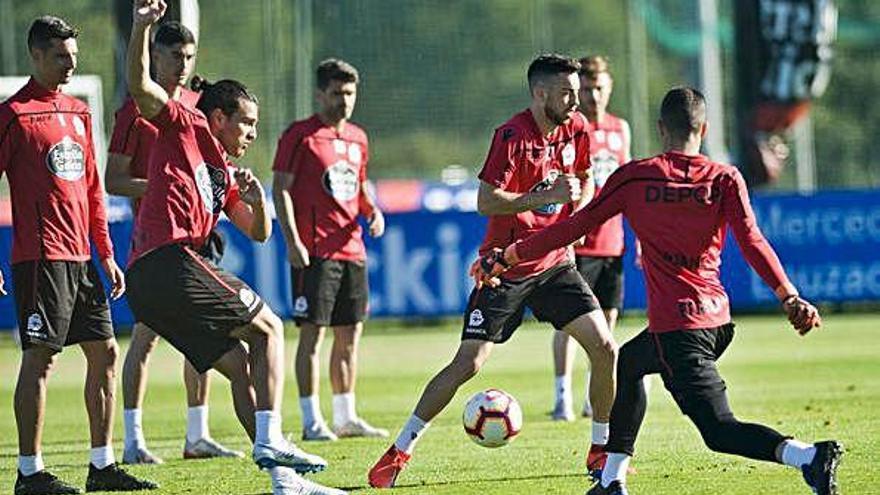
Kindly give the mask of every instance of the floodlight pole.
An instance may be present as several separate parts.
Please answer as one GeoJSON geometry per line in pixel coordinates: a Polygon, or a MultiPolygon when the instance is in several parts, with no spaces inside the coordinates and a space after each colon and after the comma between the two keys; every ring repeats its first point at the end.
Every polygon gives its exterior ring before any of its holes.
{"type": "Polygon", "coordinates": [[[642,1],[638,0],[626,0],[627,24],[627,62],[629,78],[629,88],[628,95],[629,103],[630,121],[633,125],[632,138],[632,148],[633,156],[640,157],[650,155],[649,144],[649,137],[653,131],[648,111],[649,104],[648,97],[648,87],[647,54],[645,24],[641,9],[642,1]]]}
{"type": "Polygon", "coordinates": [[[701,44],[699,66],[701,86],[708,100],[707,111],[707,119],[710,124],[705,142],[707,155],[716,161],[729,163],[729,155],[724,138],[725,123],[723,85],[720,50],[718,40],[719,33],[717,0],[698,0],[701,44]]]}
{"type": "Polygon", "coordinates": [[[294,57],[295,64],[294,81],[295,86],[294,101],[296,119],[303,119],[312,113],[313,93],[313,0],[295,0],[294,57]]]}

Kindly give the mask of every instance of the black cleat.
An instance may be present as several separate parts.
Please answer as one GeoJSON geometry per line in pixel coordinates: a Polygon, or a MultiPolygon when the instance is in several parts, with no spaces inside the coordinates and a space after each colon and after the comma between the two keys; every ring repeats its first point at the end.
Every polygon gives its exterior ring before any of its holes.
{"type": "Polygon", "coordinates": [[[603,487],[600,480],[592,488],[587,491],[585,495],[629,495],[625,486],[621,481],[615,480],[607,487],[603,487]]]}
{"type": "Polygon", "coordinates": [[[14,489],[14,495],[59,495],[78,494],[83,493],[77,488],[69,485],[46,470],[42,470],[29,476],[24,476],[19,470],[14,489]]]}
{"type": "Polygon", "coordinates": [[[825,441],[814,444],[816,448],[816,453],[812,462],[807,465],[803,465],[801,469],[805,481],[812,489],[815,494],[820,495],[838,495],[838,489],[836,475],[837,469],[841,458],[844,452],[843,446],[835,441],[825,441]]]}
{"type": "Polygon", "coordinates": [[[99,491],[129,491],[150,490],[157,489],[158,485],[151,481],[137,478],[129,474],[122,469],[115,462],[100,470],[90,463],[88,476],[86,482],[86,492],[99,491]]]}

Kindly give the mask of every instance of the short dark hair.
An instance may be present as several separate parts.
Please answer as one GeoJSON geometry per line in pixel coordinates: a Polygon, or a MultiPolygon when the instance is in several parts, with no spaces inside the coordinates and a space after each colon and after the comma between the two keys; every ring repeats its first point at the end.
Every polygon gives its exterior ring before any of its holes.
{"type": "Polygon", "coordinates": [[[47,49],[50,45],[52,39],[57,39],[66,40],[70,38],[76,38],[79,34],[79,30],[73,27],[64,20],[58,17],[49,15],[44,15],[34,20],[29,29],[27,41],[29,50],[36,48],[43,50],[47,49]]]}
{"type": "Polygon", "coordinates": [[[663,124],[673,137],[679,139],[686,139],[691,135],[699,131],[701,127],[706,121],[706,101],[704,95],[699,91],[691,87],[676,87],[667,92],[661,104],[660,117],[663,124]]]}
{"type": "Polygon", "coordinates": [[[562,74],[569,75],[577,72],[580,68],[580,64],[574,59],[557,54],[542,54],[532,61],[528,68],[527,77],[529,88],[532,89],[537,83],[542,82],[547,78],[562,74]]]}
{"type": "Polygon", "coordinates": [[[321,61],[316,69],[317,87],[321,90],[325,90],[333,80],[340,81],[344,83],[359,83],[359,74],[356,68],[352,65],[340,59],[332,58],[321,61]]]}
{"type": "Polygon", "coordinates": [[[216,109],[220,109],[227,117],[232,115],[241,108],[239,101],[243,99],[258,104],[256,96],[243,84],[234,80],[222,80],[212,83],[197,75],[192,78],[190,85],[192,90],[202,92],[196,107],[207,117],[216,109]]]}
{"type": "Polygon", "coordinates": [[[168,47],[177,44],[196,44],[195,37],[191,30],[178,21],[171,21],[160,25],[155,33],[154,39],[154,43],[160,45],[168,47]]]}
{"type": "Polygon", "coordinates": [[[599,55],[593,55],[584,57],[579,60],[581,67],[578,74],[589,79],[595,79],[600,73],[608,73],[610,76],[610,66],[609,61],[605,56],[599,55]]]}

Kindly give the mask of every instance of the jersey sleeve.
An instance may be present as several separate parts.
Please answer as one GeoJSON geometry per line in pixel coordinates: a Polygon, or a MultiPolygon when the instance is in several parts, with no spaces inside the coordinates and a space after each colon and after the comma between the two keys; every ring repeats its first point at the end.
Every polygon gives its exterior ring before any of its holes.
{"type": "Polygon", "coordinates": [[[177,130],[182,129],[189,124],[189,114],[183,107],[182,103],[176,100],[169,99],[159,112],[149,120],[159,129],[170,129],[177,130]]]}
{"type": "Polygon", "coordinates": [[[725,220],[731,228],[735,238],[746,260],[770,288],[775,289],[784,284],[791,284],[776,254],[764,236],[757,224],[751,205],[746,184],[739,171],[733,170],[723,187],[722,209],[725,220]]]}
{"type": "Polygon", "coordinates": [[[575,160],[572,171],[577,177],[584,178],[592,165],[590,158],[591,155],[590,148],[591,143],[589,137],[589,133],[585,130],[574,136],[575,156],[575,160]]]}
{"type": "Polygon", "coordinates": [[[88,149],[86,155],[86,177],[88,193],[89,221],[89,233],[100,259],[103,260],[113,256],[113,246],[110,238],[103,189],[98,174],[93,138],[91,130],[91,116],[89,116],[85,124],[88,142],[88,149]]]}
{"type": "Polygon", "coordinates": [[[9,166],[11,161],[14,150],[14,143],[19,140],[13,135],[16,131],[16,121],[14,112],[7,105],[0,105],[0,179],[9,166]]]}
{"type": "Polygon", "coordinates": [[[569,245],[581,237],[605,223],[608,219],[622,212],[625,208],[626,187],[628,183],[625,176],[625,167],[617,170],[611,175],[597,197],[585,207],[575,213],[570,217],[549,226],[521,241],[517,245],[516,252],[521,261],[526,261],[536,259],[556,249],[569,245]]]}
{"type": "Polygon", "coordinates": [[[302,141],[302,137],[296,128],[289,128],[279,139],[277,149],[272,168],[274,172],[280,172],[296,174],[298,166],[296,159],[296,153],[302,141]]]}
{"type": "Polygon", "coordinates": [[[136,106],[128,101],[116,112],[113,130],[108,150],[109,152],[126,156],[131,158],[135,155],[137,144],[137,119],[140,117],[136,110],[136,106]]]}
{"type": "Polygon", "coordinates": [[[508,125],[496,130],[489,152],[482,169],[478,176],[480,180],[498,188],[503,188],[508,185],[516,169],[516,158],[520,133],[516,127],[508,125]]]}

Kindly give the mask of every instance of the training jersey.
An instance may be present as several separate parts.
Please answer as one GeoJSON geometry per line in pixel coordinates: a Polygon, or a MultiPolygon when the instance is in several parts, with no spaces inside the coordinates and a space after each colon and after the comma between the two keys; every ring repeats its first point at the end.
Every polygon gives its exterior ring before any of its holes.
{"type": "Polygon", "coordinates": [[[727,227],[731,228],[745,258],[770,288],[775,289],[789,281],[776,255],[757,225],[743,177],[735,167],[713,162],[704,156],[669,152],[652,158],[626,164],[612,174],[599,196],[571,218],[557,224],[518,244],[516,253],[523,259],[535,258],[552,249],[569,243],[621,212],[627,219],[641,242],[643,269],[647,286],[649,331],[659,333],[670,331],[716,327],[730,322],[729,300],[718,276],[727,227]]]}
{"type": "Polygon", "coordinates": [[[362,205],[360,200],[362,183],[366,180],[366,172],[369,155],[367,135],[360,127],[347,121],[339,133],[334,126],[325,125],[316,114],[307,119],[295,122],[280,136],[273,166],[273,171],[294,174],[294,180],[289,190],[294,208],[295,224],[301,240],[312,257],[348,261],[363,261],[366,256],[361,227],[357,218],[362,205]]]}
{"type": "Polygon", "coordinates": [[[132,244],[132,261],[161,246],[182,242],[198,250],[203,246],[207,237],[216,224],[222,211],[229,213],[240,200],[238,186],[232,176],[233,167],[229,162],[222,146],[211,133],[208,123],[201,111],[189,107],[177,100],[169,100],[157,115],[149,120],[159,131],[149,162],[149,186],[141,203],[132,244]]]}
{"type": "MultiPolygon", "coordinates": [[[[591,170],[595,188],[594,197],[600,193],[608,178],[617,168],[628,160],[630,145],[628,133],[625,131],[626,121],[609,113],[604,115],[602,122],[592,122],[588,120],[587,127],[590,138],[590,159],[592,166],[591,170]]],[[[575,248],[575,255],[580,256],[603,257],[617,257],[622,256],[624,249],[624,233],[622,215],[616,215],[596,229],[585,235],[584,244],[575,248]]]]}
{"type": "Polygon", "coordinates": [[[0,105],[0,174],[8,173],[12,206],[13,230],[12,263],[42,259],[57,261],[85,261],[91,258],[89,237],[94,244],[100,259],[110,258],[114,254],[108,231],[103,189],[98,176],[93,143],[90,111],[85,103],[61,92],[47,89],[31,78],[24,87],[0,105]]]}
{"type": "MultiPolygon", "coordinates": [[[[589,139],[586,129],[586,119],[577,111],[568,122],[559,126],[548,136],[543,135],[528,108],[514,116],[496,130],[489,152],[479,178],[485,183],[508,192],[525,193],[549,189],[559,174],[573,174],[583,178],[590,166],[589,157],[589,139]]],[[[515,214],[489,215],[486,233],[479,251],[481,256],[496,247],[503,248],[511,243],[522,239],[570,215],[575,207],[572,203],[541,205],[532,210],[515,214]]],[[[517,280],[536,275],[569,259],[568,248],[564,245],[514,267],[503,276],[508,279],[517,280]]]]}
{"type": "MultiPolygon", "coordinates": [[[[128,96],[115,114],[115,122],[108,151],[117,154],[130,158],[130,172],[132,177],[140,179],[147,179],[148,175],[147,167],[149,162],[150,152],[158,137],[159,131],[150,121],[142,117],[134,99],[128,96]]],[[[178,100],[188,107],[195,108],[201,94],[182,87],[178,100]]],[[[134,216],[137,217],[140,200],[135,198],[132,202],[134,216]]]]}

